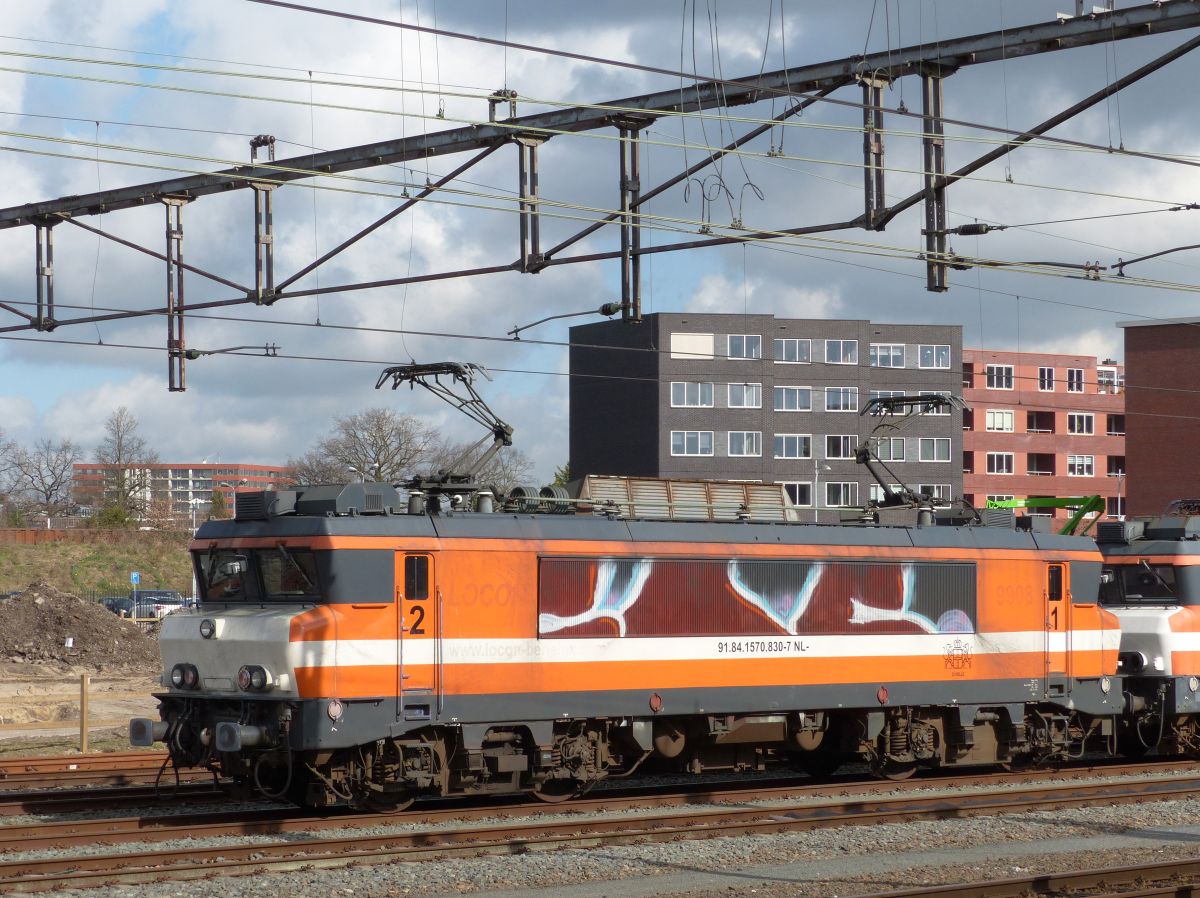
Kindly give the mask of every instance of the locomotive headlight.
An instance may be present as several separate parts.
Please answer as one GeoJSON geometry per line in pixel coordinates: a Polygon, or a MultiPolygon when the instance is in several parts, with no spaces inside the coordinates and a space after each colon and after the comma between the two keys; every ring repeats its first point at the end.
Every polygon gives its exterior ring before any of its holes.
{"type": "Polygon", "coordinates": [[[239,688],[244,691],[254,690],[259,691],[267,689],[272,683],[272,678],[265,668],[255,665],[245,665],[238,670],[237,680],[239,688]]]}
{"type": "Polygon", "coordinates": [[[1103,676],[1100,682],[1100,686],[1102,693],[1107,694],[1111,691],[1111,679],[1107,676],[1103,676]]]}
{"type": "Polygon", "coordinates": [[[203,619],[199,626],[199,631],[202,638],[209,639],[214,637],[216,630],[215,622],[211,619],[203,619]]]}
{"type": "Polygon", "coordinates": [[[170,677],[172,685],[177,688],[190,689],[195,689],[199,684],[199,675],[197,669],[192,664],[176,664],[171,671],[170,677]]]}

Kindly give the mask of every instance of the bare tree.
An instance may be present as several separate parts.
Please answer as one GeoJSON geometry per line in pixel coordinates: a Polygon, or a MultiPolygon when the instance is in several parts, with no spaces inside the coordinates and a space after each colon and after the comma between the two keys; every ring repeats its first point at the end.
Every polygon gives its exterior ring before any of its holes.
{"type": "MultiPolygon", "coordinates": [[[[533,477],[533,462],[523,451],[512,447],[505,447],[492,457],[488,462],[475,476],[475,481],[482,486],[494,489],[501,498],[515,486],[529,484],[533,477]]],[[[445,471],[452,473],[466,473],[462,471],[448,471],[449,467],[461,459],[460,467],[466,465],[483,453],[490,444],[486,442],[467,458],[463,456],[473,443],[441,443],[429,451],[429,461],[421,467],[431,475],[445,471]]]]}
{"type": "Polygon", "coordinates": [[[336,418],[333,434],[318,444],[314,451],[326,464],[339,466],[345,480],[347,475],[383,482],[398,482],[412,476],[420,465],[433,441],[434,433],[413,416],[401,415],[388,408],[372,408],[359,413],[336,418]]]}
{"type": "Polygon", "coordinates": [[[111,413],[105,423],[106,435],[95,451],[98,462],[109,467],[104,473],[103,494],[94,498],[100,505],[113,508],[124,518],[137,517],[144,513],[149,493],[149,465],[157,462],[158,457],[138,433],[139,422],[126,406],[121,406],[111,413]]]}
{"type": "Polygon", "coordinates": [[[48,516],[61,513],[69,506],[74,464],[80,456],[80,448],[68,440],[56,442],[44,437],[30,449],[19,447],[10,455],[15,473],[13,492],[25,498],[29,503],[48,516]]]}
{"type": "Polygon", "coordinates": [[[287,466],[291,482],[304,485],[338,483],[344,483],[352,479],[352,475],[344,465],[327,457],[320,447],[310,450],[298,458],[288,459],[287,466]]]}

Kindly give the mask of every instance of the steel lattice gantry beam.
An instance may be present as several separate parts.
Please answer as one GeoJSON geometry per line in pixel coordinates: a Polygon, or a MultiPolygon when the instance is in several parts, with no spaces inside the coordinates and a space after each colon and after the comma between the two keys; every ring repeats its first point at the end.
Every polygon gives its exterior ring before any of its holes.
{"type": "MultiPolygon", "coordinates": [[[[331,293],[509,271],[536,273],[550,266],[608,259],[621,260],[622,315],[633,322],[640,319],[640,258],[646,254],[854,228],[882,230],[897,214],[920,202],[925,205],[926,258],[930,290],[946,290],[945,193],[947,186],[1200,45],[1200,38],[1193,39],[978,159],[946,175],[941,100],[943,79],[962,67],[1147,35],[1200,27],[1200,0],[1164,0],[1158,3],[961,38],[925,45],[797,67],[730,81],[713,81],[587,106],[495,120],[497,108],[507,103],[515,111],[516,97],[500,91],[489,104],[492,122],[246,166],[0,209],[0,228],[34,226],[37,237],[37,312],[32,316],[4,303],[0,308],[22,319],[0,331],[49,330],[65,325],[149,315],[167,315],[171,389],[184,389],[183,321],[187,311],[250,303],[269,305],[281,298],[331,293]],[[844,220],[767,232],[756,231],[643,247],[637,211],[648,200],[840,88],[855,84],[861,86],[864,129],[864,203],[861,214],[844,220]],[[510,142],[517,147],[520,235],[517,260],[493,266],[309,289],[289,289],[295,282],[510,142]],[[316,260],[275,284],[271,192],[280,185],[326,173],[337,173],[475,150],[476,155],[316,260]],[[166,307],[60,319],[54,313],[52,228],[65,221],[167,262],[169,299],[166,307]],[[543,252],[540,242],[538,148],[557,134],[615,127],[621,136],[617,211],[543,252]],[[778,95],[799,97],[773,121],[752,130],[652,189],[642,189],[638,167],[638,133],[661,115],[743,105],[778,95]],[[205,196],[246,188],[254,193],[256,283],[249,288],[182,261],[182,204],[205,196]],[[925,136],[925,188],[889,207],[884,194],[884,113],[922,119],[925,136]],[[165,255],[85,224],[81,217],[151,204],[164,203],[169,213],[165,255]],[[883,87],[909,74],[922,77],[925,103],[921,113],[883,109],[883,87]],[[184,306],[184,271],[222,283],[238,292],[237,297],[184,306]],[[620,225],[620,249],[565,257],[561,251],[611,222],[620,225]]],[[[263,134],[250,143],[260,148],[274,140],[263,134]]]]}

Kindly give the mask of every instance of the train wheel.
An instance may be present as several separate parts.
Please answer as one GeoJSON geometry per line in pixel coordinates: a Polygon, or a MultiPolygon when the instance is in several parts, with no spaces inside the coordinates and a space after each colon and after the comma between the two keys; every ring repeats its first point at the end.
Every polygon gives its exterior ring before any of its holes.
{"type": "Polygon", "coordinates": [[[900,762],[889,760],[885,760],[874,767],[874,771],[879,777],[894,781],[903,781],[912,777],[917,771],[917,762],[900,762]]]}
{"type": "Polygon", "coordinates": [[[532,790],[534,797],[543,802],[550,804],[555,804],[567,801],[579,794],[581,787],[579,782],[569,779],[553,779],[542,781],[534,786],[532,790]]]}
{"type": "Polygon", "coordinates": [[[402,812],[412,806],[416,798],[410,794],[406,793],[401,795],[392,795],[372,796],[364,801],[363,807],[375,813],[384,814],[394,814],[402,812]]]}
{"type": "Polygon", "coordinates": [[[843,762],[841,754],[831,750],[818,749],[810,751],[795,752],[791,756],[793,764],[804,773],[815,778],[826,778],[831,776],[839,769],[843,762]]]}

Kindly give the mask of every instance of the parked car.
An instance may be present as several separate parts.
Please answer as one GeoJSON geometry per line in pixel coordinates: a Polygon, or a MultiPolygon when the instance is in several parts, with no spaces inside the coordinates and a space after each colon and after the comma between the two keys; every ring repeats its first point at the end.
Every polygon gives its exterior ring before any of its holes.
{"type": "Polygon", "coordinates": [[[172,590],[150,589],[140,589],[130,592],[129,599],[134,611],[133,616],[137,618],[162,618],[173,611],[186,607],[187,602],[179,591],[172,590]]]}
{"type": "Polygon", "coordinates": [[[132,600],[124,596],[105,596],[100,599],[101,604],[106,608],[114,613],[124,617],[133,617],[133,608],[134,604],[132,600]]]}

